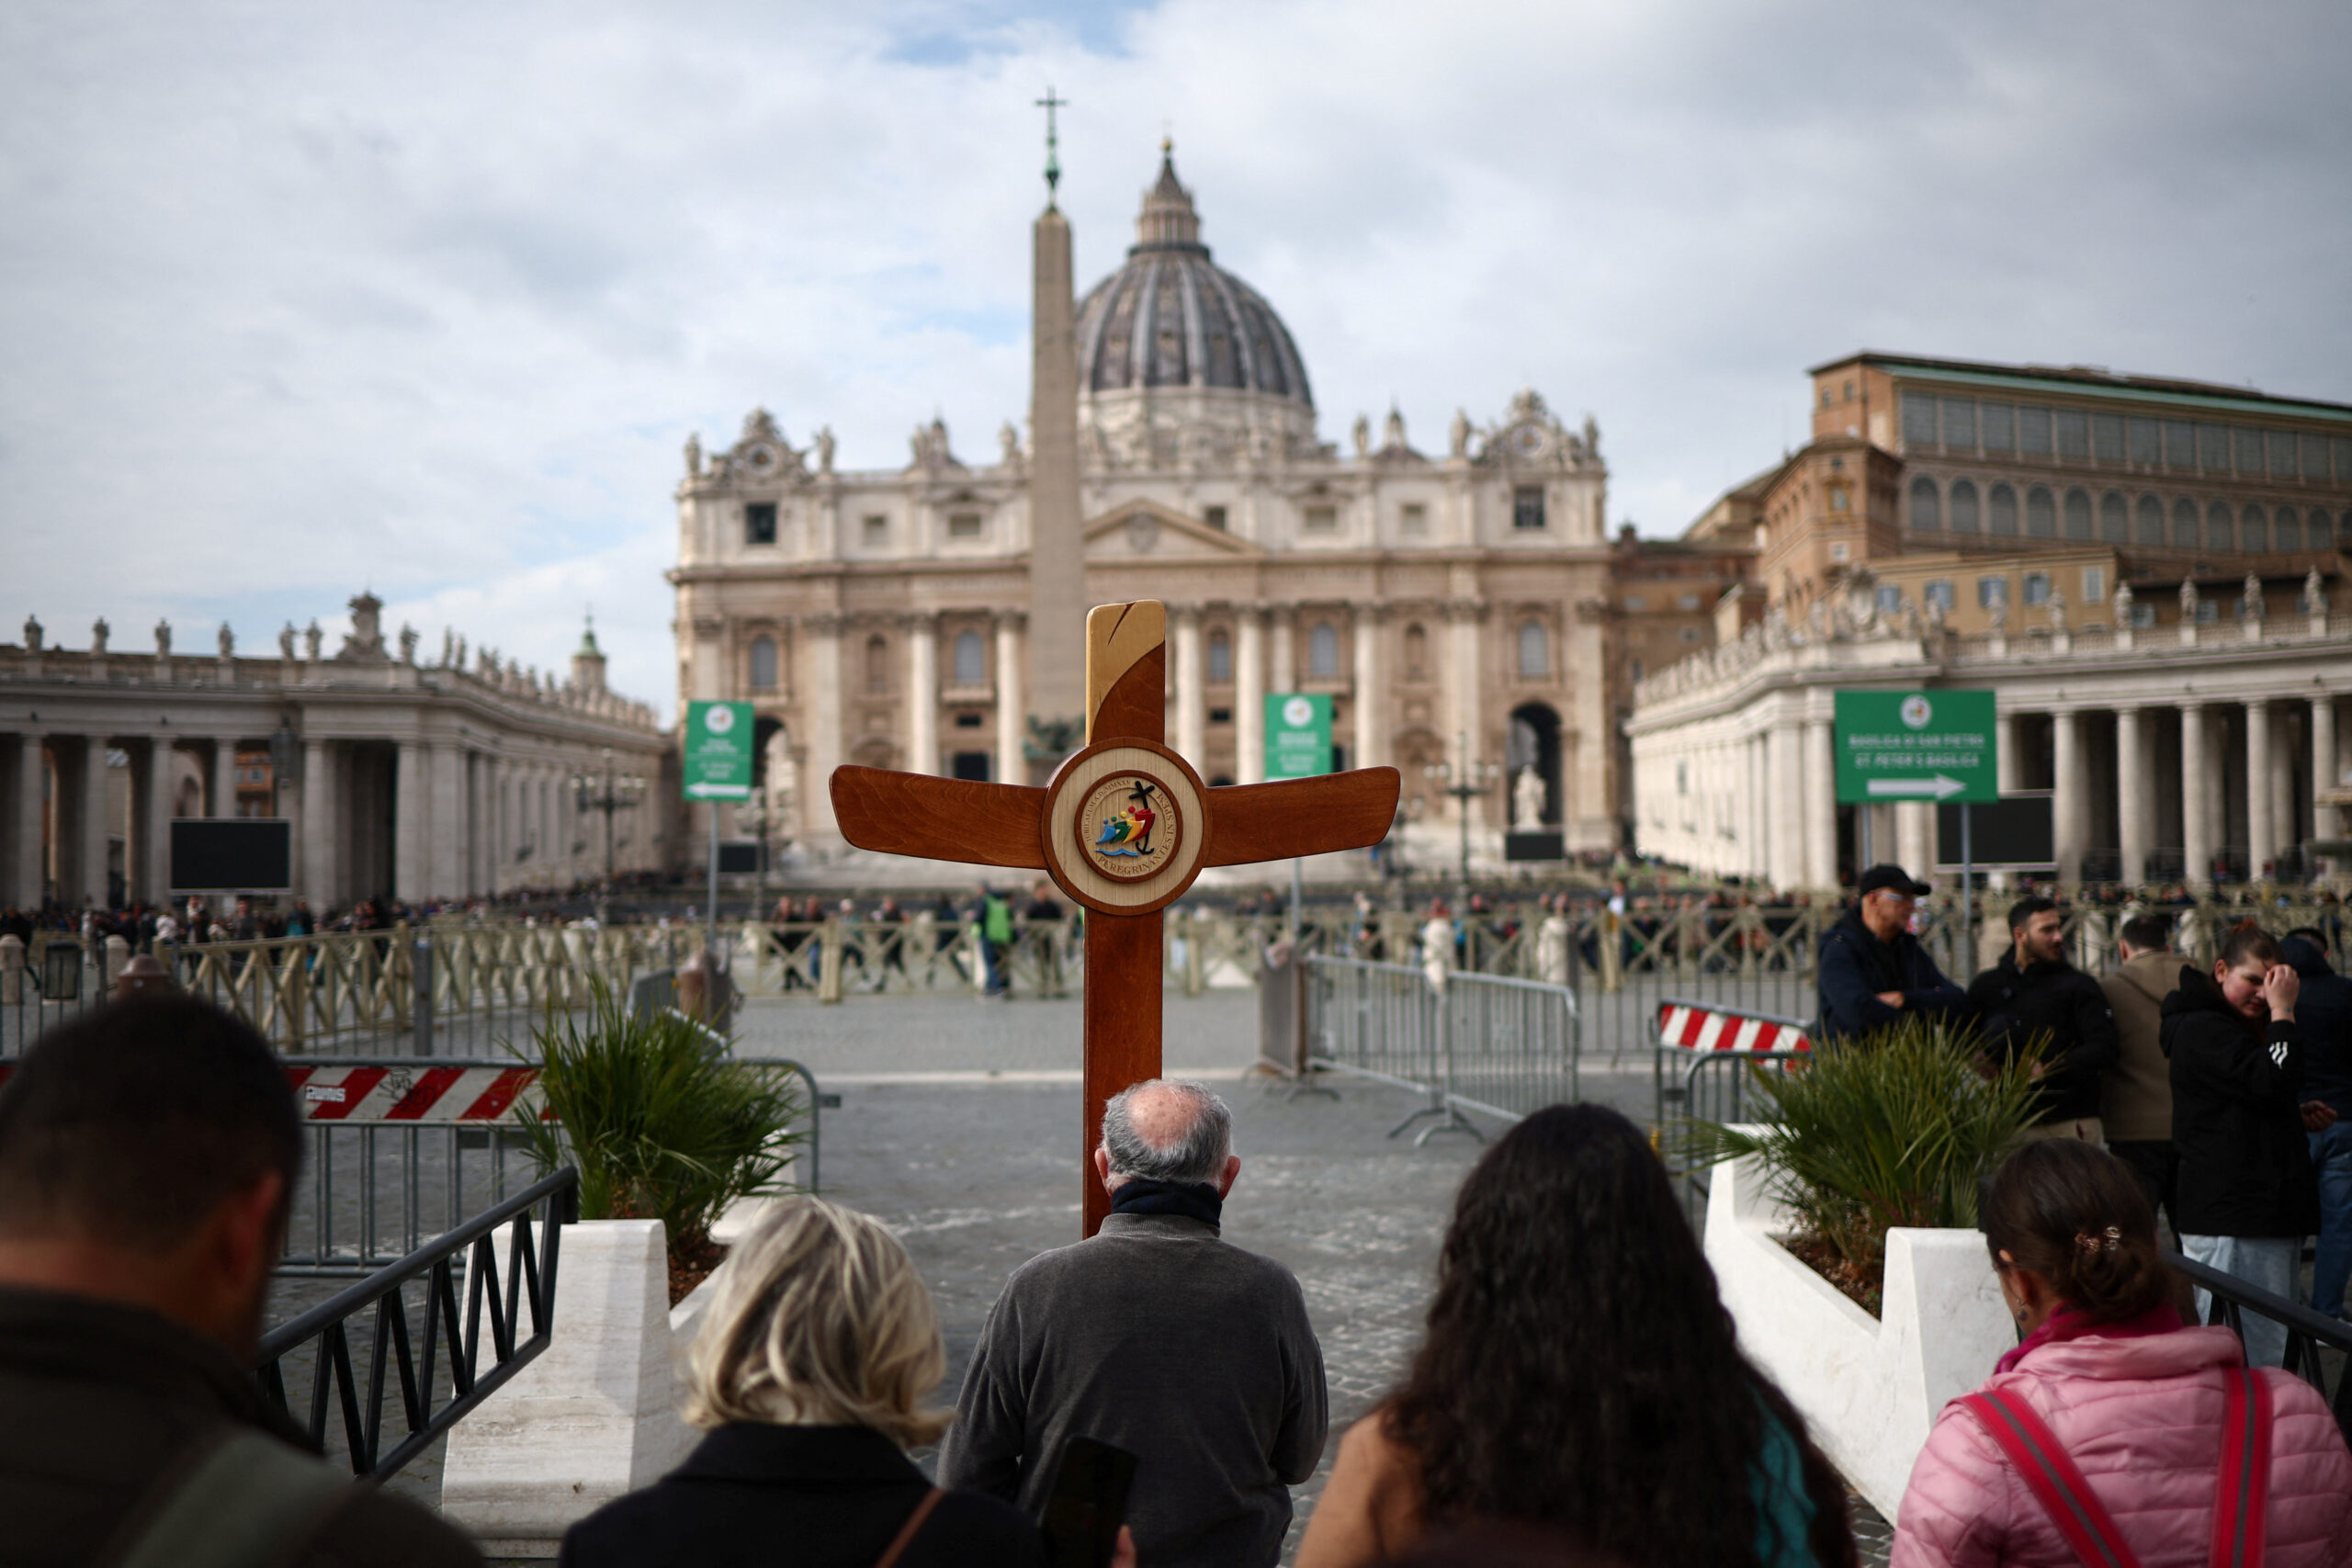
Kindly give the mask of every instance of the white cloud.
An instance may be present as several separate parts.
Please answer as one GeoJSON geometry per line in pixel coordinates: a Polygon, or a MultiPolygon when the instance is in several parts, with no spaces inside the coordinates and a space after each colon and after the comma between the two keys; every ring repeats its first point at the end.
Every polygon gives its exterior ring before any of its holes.
{"type": "Polygon", "coordinates": [[[1036,96],[1048,80],[1067,93],[1064,193],[1086,279],[1115,265],[1164,121],[1216,252],[1281,309],[1306,355],[1329,434],[1396,399],[1426,446],[1459,405],[1489,419],[1521,383],[1601,423],[1618,514],[1667,533],[1804,431],[1802,367],[1856,346],[2132,368],[2350,398],[2342,258],[2352,249],[2343,8],[2294,4],[2226,15],[2180,0],[2127,7],[1541,5],[1417,6],[1174,0],[1143,9],[896,6],[856,13],[767,6],[85,4],[14,6],[0,22],[0,580],[54,628],[231,618],[249,646],[371,585],[436,645],[443,619],[532,663],[560,665],[593,600],[618,687],[669,705],[671,492],[686,432],[724,440],[752,404],[771,406],[796,440],[830,423],[847,465],[896,466],[909,428],[939,411],[968,454],[1025,408],[1026,224],[1038,203],[1036,96]]]}

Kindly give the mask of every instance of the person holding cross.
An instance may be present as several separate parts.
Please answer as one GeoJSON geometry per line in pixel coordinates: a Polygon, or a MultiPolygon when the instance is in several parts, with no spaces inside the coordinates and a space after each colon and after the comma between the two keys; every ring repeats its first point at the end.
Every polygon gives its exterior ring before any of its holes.
{"type": "Polygon", "coordinates": [[[1231,1151],[1230,1113],[1218,1097],[1195,1083],[1155,1079],[1123,1090],[1107,1104],[1093,1166],[1113,1206],[1095,1237],[1033,1258],[1010,1277],[976,1346],[938,1471],[942,1485],[999,1495],[1034,1513],[1041,1506],[1065,1441],[1082,1435],[1139,1456],[1126,1511],[1139,1562],[1162,1568],[1269,1568],[1278,1561],[1292,1513],[1288,1488],[1312,1476],[1327,1438],[1328,1403],[1322,1356],[1296,1280],[1284,1266],[1221,1240],[1221,1213],[1241,1166],[1231,1151]]]}

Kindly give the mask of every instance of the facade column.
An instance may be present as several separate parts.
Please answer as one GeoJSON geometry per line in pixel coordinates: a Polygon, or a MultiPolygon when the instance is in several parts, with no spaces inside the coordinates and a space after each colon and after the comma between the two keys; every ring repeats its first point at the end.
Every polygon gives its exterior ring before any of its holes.
{"type": "Polygon", "coordinates": [[[1800,728],[1793,717],[1779,717],[1768,736],[1768,771],[1770,775],[1770,878],[1776,890],[1793,891],[1804,884],[1805,874],[1804,795],[1800,728]]]}
{"type": "Polygon", "coordinates": [[[2272,795],[2265,775],[2271,760],[2270,714],[2267,704],[2256,699],[2245,704],[2245,758],[2248,841],[2248,880],[2263,878],[2266,865],[2276,859],[2278,841],[2272,795]]]}
{"type": "Polygon", "coordinates": [[[1196,605],[1185,604],[1172,609],[1172,645],[1170,649],[1176,714],[1174,749],[1198,772],[1204,772],[1205,697],[1202,652],[1200,611],[1196,605]]]}
{"type": "Polygon", "coordinates": [[[2146,865],[2152,844],[2152,790],[2154,782],[2148,762],[2149,748],[2140,708],[2131,707],[2116,711],[2119,840],[2121,858],[2121,880],[2128,886],[2138,886],[2147,880],[2146,865]]]}
{"type": "Polygon", "coordinates": [[[1898,801],[1894,807],[1896,862],[1915,879],[1932,879],[1938,858],[1936,837],[1937,810],[1933,805],[1924,801],[1898,801]]]}
{"type": "Polygon", "coordinates": [[[0,863],[5,863],[7,882],[0,890],[0,897],[22,909],[36,909],[41,902],[46,878],[43,834],[44,737],[33,731],[17,735],[7,820],[0,828],[7,835],[0,863]]]}
{"type": "MultiPolygon", "coordinates": [[[[1479,643],[1486,605],[1479,600],[1455,600],[1447,604],[1449,626],[1449,691],[1453,694],[1453,729],[1469,750],[1458,762],[1463,766],[1484,759],[1485,743],[1479,643]]],[[[1477,798],[1483,807],[1494,799],[1493,791],[1477,798]]],[[[1464,801],[1462,808],[1468,810],[1472,803],[1464,801]]]]}
{"type": "Polygon", "coordinates": [[[322,919],[336,894],[334,829],[335,785],[330,773],[328,744],[323,739],[305,739],[299,800],[299,831],[300,842],[300,890],[311,906],[312,916],[322,919]]]}
{"type": "Polygon", "coordinates": [[[1022,633],[1025,617],[1019,612],[1001,612],[995,620],[997,719],[996,773],[999,782],[1026,785],[1028,775],[1023,746],[1025,722],[1024,664],[1022,656],[1022,633]]]}
{"type": "Polygon", "coordinates": [[[1269,690],[1275,693],[1288,694],[1297,691],[1295,673],[1295,604],[1279,604],[1270,606],[1268,615],[1269,690]]]}
{"type": "Polygon", "coordinates": [[[2295,801],[2295,781],[2297,771],[2296,719],[2291,708],[2276,713],[2271,729],[2271,749],[2266,773],[2271,795],[2271,810],[2275,854],[2281,856],[2299,847],[2304,837],[2295,801]]]}
{"type": "Polygon", "coordinates": [[[2180,706],[2181,738],[2181,781],[2185,878],[2191,890],[2210,891],[2212,883],[2211,867],[2213,849],[2211,780],[2208,764],[2204,706],[2200,704],[2185,704],[2180,706]]]}
{"type": "Polygon", "coordinates": [[[909,717],[908,771],[923,774],[938,774],[941,765],[938,737],[937,615],[930,612],[919,612],[907,617],[910,666],[907,699],[909,717]]]}
{"type": "Polygon", "coordinates": [[[82,901],[102,908],[107,907],[109,823],[107,756],[107,738],[102,734],[89,737],[86,742],[79,837],[80,844],[79,886],[77,893],[82,901]]]}
{"type": "Polygon", "coordinates": [[[212,818],[233,818],[237,813],[235,792],[235,757],[237,743],[233,737],[214,739],[209,783],[210,792],[208,801],[208,815],[212,818]]]}
{"type": "MultiPolygon", "coordinates": [[[[806,767],[798,778],[798,792],[807,836],[820,852],[834,848],[839,836],[830,799],[831,774],[845,755],[841,666],[842,618],[831,615],[812,615],[801,619],[807,678],[804,711],[808,716],[806,767]]],[[[694,823],[703,845],[691,850],[689,858],[707,853],[707,819],[694,823]]],[[[717,803],[704,803],[704,810],[717,812],[717,803]]]]}
{"type": "Polygon", "coordinates": [[[393,864],[393,897],[413,905],[426,897],[430,866],[430,748],[420,741],[408,740],[396,743],[393,864]]]}
{"type": "Polygon", "coordinates": [[[1834,890],[1838,885],[1837,824],[1831,724],[1826,717],[1809,717],[1804,723],[1804,796],[1806,885],[1817,890],[1834,890]]]}
{"type": "MultiPolygon", "coordinates": [[[[1350,766],[1363,768],[1387,764],[1389,761],[1385,719],[1386,693],[1380,663],[1380,637],[1383,611],[1377,606],[1366,604],[1355,607],[1353,661],[1354,749],[1350,766]]],[[[1555,788],[1566,781],[1553,781],[1555,788]]]]}
{"type": "MultiPolygon", "coordinates": [[[[1996,789],[2000,795],[2007,795],[2018,789],[2020,754],[2018,740],[2017,716],[2005,706],[1996,706],[1995,732],[1996,739],[1996,789]]],[[[2006,890],[2013,885],[2013,874],[2002,870],[1984,874],[1984,886],[1989,890],[2006,890]]]]}
{"type": "Polygon", "coordinates": [[[2313,838],[2335,839],[2340,831],[2338,808],[2323,803],[2324,795],[2338,787],[2336,773],[2336,726],[2333,695],[2323,694],[2311,700],[2309,730],[2311,740],[2313,838]]]}
{"type": "Polygon", "coordinates": [[[1237,612],[1235,660],[1236,693],[1237,782],[1246,784],[1264,781],[1265,636],[1264,614],[1258,606],[1244,604],[1237,612]]]}
{"type": "Polygon", "coordinates": [[[2052,715],[2054,774],[2052,805],[2054,850],[2061,886],[2080,886],[2087,829],[2088,804],[2081,735],[2081,716],[2078,710],[2062,709],[2052,715]]]}
{"type": "Polygon", "coordinates": [[[171,743],[167,735],[152,738],[133,761],[138,769],[132,797],[131,852],[136,856],[135,865],[127,858],[128,878],[137,899],[160,904],[169,890],[171,743]]]}

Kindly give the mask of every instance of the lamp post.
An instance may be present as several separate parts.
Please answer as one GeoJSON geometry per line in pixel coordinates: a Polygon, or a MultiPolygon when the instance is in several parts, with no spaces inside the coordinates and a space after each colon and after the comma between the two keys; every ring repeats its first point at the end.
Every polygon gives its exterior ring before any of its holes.
{"type": "Polygon", "coordinates": [[[607,896],[615,873],[615,831],[613,818],[615,812],[634,807],[643,796],[644,781],[637,776],[616,774],[614,750],[608,747],[602,750],[602,773],[576,773],[571,780],[579,812],[601,811],[605,818],[605,881],[607,896]]]}
{"type": "Polygon", "coordinates": [[[1424,765],[1424,776],[1440,784],[1442,792],[1454,798],[1460,827],[1459,895],[1466,900],[1469,889],[1469,802],[1487,792],[1502,771],[1499,763],[1471,759],[1466,731],[1458,734],[1459,770],[1453,762],[1442,761],[1424,765]]]}

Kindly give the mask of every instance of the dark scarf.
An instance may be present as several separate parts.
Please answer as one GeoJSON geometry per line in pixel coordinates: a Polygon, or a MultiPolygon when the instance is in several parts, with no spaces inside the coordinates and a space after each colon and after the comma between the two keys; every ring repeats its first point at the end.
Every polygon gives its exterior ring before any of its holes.
{"type": "Polygon", "coordinates": [[[1170,1214],[1196,1219],[1216,1227],[1221,1224],[1222,1201],[1215,1186],[1208,1183],[1180,1183],[1132,1177],[1121,1184],[1112,1195],[1113,1213],[1153,1215],[1170,1214]]]}

